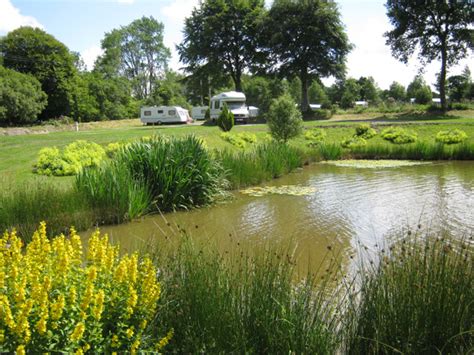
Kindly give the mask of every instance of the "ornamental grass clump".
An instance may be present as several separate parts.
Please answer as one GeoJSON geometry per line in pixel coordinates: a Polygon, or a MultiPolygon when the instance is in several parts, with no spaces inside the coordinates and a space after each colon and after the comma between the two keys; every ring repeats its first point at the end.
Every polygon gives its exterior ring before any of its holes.
{"type": "Polygon", "coordinates": [[[412,143],[417,141],[417,137],[416,133],[409,131],[399,127],[391,127],[384,129],[381,133],[381,137],[385,140],[389,141],[395,144],[403,144],[412,143]]]}
{"type": "Polygon", "coordinates": [[[440,143],[447,144],[456,144],[464,142],[468,138],[467,134],[463,131],[458,129],[451,129],[449,130],[441,131],[437,133],[435,140],[440,143]]]}
{"type": "Polygon", "coordinates": [[[472,351],[474,344],[474,271],[472,238],[468,240],[459,240],[426,235],[424,240],[419,236],[402,239],[391,247],[379,252],[380,261],[371,265],[363,265],[359,291],[353,300],[352,311],[348,315],[353,327],[349,337],[347,353],[356,354],[400,353],[407,354],[466,354],[472,351]]]}
{"type": "Polygon", "coordinates": [[[148,324],[156,317],[156,307],[161,290],[156,278],[156,269],[148,258],[140,259],[137,254],[120,256],[118,247],[109,244],[107,236],[101,236],[97,230],[91,237],[85,254],[80,238],[72,227],[67,238],[63,234],[50,240],[46,234],[46,225],[43,221],[31,241],[24,249],[21,239],[13,232],[4,234],[0,241],[0,352],[35,353],[63,352],[81,354],[86,352],[95,353],[127,352],[136,353],[140,350],[159,350],[172,336],[171,331],[161,339],[148,331],[148,324]]]}
{"type": "Polygon", "coordinates": [[[362,123],[363,124],[359,124],[355,129],[355,135],[362,138],[366,139],[370,139],[377,135],[377,133],[370,125],[362,123]]]}
{"type": "Polygon", "coordinates": [[[327,135],[325,130],[321,129],[316,128],[309,130],[307,130],[304,134],[304,136],[306,140],[311,141],[307,144],[310,146],[315,146],[321,143],[325,140],[327,135]]]}

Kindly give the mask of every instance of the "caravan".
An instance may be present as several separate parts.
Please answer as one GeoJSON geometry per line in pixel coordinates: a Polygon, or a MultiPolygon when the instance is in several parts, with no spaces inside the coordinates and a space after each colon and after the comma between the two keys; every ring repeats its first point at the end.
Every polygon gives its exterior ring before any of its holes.
{"type": "Polygon", "coordinates": [[[246,99],[245,94],[239,92],[231,91],[219,94],[212,97],[210,103],[210,117],[214,120],[218,118],[224,106],[227,105],[228,109],[232,112],[234,116],[235,122],[247,123],[249,116],[249,111],[246,105],[246,99]]]}
{"type": "Polygon", "coordinates": [[[178,106],[151,106],[149,107],[141,107],[141,113],[140,118],[142,123],[146,125],[160,124],[167,123],[184,123],[193,122],[189,114],[188,110],[182,108],[178,106]]]}

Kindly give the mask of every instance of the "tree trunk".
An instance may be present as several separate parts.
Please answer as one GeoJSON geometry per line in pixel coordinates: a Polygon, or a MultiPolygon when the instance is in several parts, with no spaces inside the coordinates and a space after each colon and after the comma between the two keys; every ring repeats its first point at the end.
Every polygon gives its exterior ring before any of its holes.
{"type": "Polygon", "coordinates": [[[310,108],[309,106],[308,91],[308,81],[306,68],[305,68],[303,69],[302,69],[300,74],[301,86],[301,108],[300,108],[302,113],[308,112],[310,108]]]}
{"type": "Polygon", "coordinates": [[[441,108],[443,112],[447,111],[446,90],[446,78],[447,52],[446,47],[444,44],[441,53],[441,67],[440,80],[439,84],[440,86],[440,90],[441,108]]]}
{"type": "Polygon", "coordinates": [[[239,92],[243,92],[242,87],[241,77],[240,73],[236,73],[234,81],[235,87],[235,91],[239,92]]]}

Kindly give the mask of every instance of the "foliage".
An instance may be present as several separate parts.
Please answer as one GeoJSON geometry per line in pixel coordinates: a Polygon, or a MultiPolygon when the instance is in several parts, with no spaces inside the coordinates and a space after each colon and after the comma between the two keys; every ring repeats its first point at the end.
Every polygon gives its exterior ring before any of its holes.
{"type": "Polygon", "coordinates": [[[149,259],[138,260],[138,254],[119,256],[119,249],[110,245],[107,236],[102,237],[98,231],[89,238],[86,259],[82,255],[82,243],[80,238],[71,227],[68,239],[63,235],[49,240],[46,234],[46,225],[43,221],[24,252],[22,240],[16,236],[15,232],[5,234],[0,241],[0,266],[4,291],[0,297],[2,308],[2,322],[0,326],[3,340],[0,348],[2,352],[48,352],[52,351],[85,352],[135,351],[154,346],[159,347],[171,337],[171,333],[163,339],[154,339],[156,343],[152,345],[145,332],[148,323],[153,320],[161,290],[156,278],[156,269],[149,259]]]}
{"type": "Polygon", "coordinates": [[[466,240],[457,240],[429,235],[423,236],[416,233],[415,237],[407,237],[385,250],[379,251],[380,259],[372,265],[362,264],[360,287],[357,299],[353,298],[353,312],[349,313],[353,328],[349,338],[347,352],[355,354],[400,353],[426,354],[431,353],[468,353],[474,344],[472,334],[474,314],[474,272],[472,254],[472,244],[466,240]]]}
{"type": "Polygon", "coordinates": [[[224,132],[219,135],[222,139],[239,148],[246,148],[247,144],[253,144],[257,142],[257,138],[255,134],[250,133],[246,132],[242,132],[237,134],[232,134],[228,132],[224,132]]]}
{"type": "Polygon", "coordinates": [[[29,123],[36,121],[37,117],[43,110],[46,106],[47,102],[47,96],[41,89],[40,83],[33,76],[10,70],[0,66],[0,100],[1,104],[0,111],[0,125],[7,124],[7,125],[29,123]]]}
{"type": "Polygon", "coordinates": [[[359,96],[360,99],[366,101],[373,103],[378,101],[379,97],[379,93],[378,95],[379,90],[377,86],[373,77],[369,76],[370,77],[360,77],[358,81],[359,87],[360,87],[359,96]]]}
{"type": "Polygon", "coordinates": [[[416,103],[421,104],[427,104],[431,102],[432,100],[432,93],[430,88],[426,85],[422,87],[415,92],[415,99],[416,103]]]}
{"type": "Polygon", "coordinates": [[[57,118],[63,115],[68,115],[71,109],[71,100],[72,80],[75,74],[74,58],[66,46],[51,35],[38,28],[26,27],[22,27],[11,31],[4,37],[0,39],[0,51],[3,52],[3,65],[18,72],[32,75],[41,83],[41,87],[48,97],[47,105],[40,115],[40,119],[44,119],[57,118]]]}
{"type": "Polygon", "coordinates": [[[190,17],[186,18],[185,22],[183,42],[177,47],[180,59],[186,66],[185,70],[193,74],[202,70],[205,65],[209,72],[221,72],[232,78],[236,91],[242,91],[242,83],[241,79],[243,72],[266,58],[257,52],[257,22],[264,10],[264,2],[260,0],[229,1],[225,2],[214,0],[205,0],[195,7],[190,17]]]}
{"type": "Polygon", "coordinates": [[[361,124],[360,124],[356,127],[355,132],[356,136],[363,137],[361,138],[368,139],[373,138],[378,133],[374,130],[376,129],[371,128],[369,124],[365,124],[363,123],[361,124]]]}
{"type": "Polygon", "coordinates": [[[396,144],[403,144],[412,143],[416,141],[417,137],[416,133],[407,131],[405,129],[398,127],[391,127],[384,129],[381,133],[381,137],[385,140],[389,141],[396,144]]]}
{"type": "Polygon", "coordinates": [[[400,102],[405,100],[406,98],[406,92],[405,87],[401,84],[395,81],[390,85],[388,95],[394,99],[395,100],[400,102]]]}
{"type": "Polygon", "coordinates": [[[284,82],[276,78],[268,78],[266,77],[253,75],[252,77],[245,76],[243,82],[243,87],[246,97],[246,102],[248,106],[256,106],[259,110],[259,116],[267,117],[268,112],[273,98],[278,97],[284,93],[286,89],[284,82]]]}
{"type": "Polygon", "coordinates": [[[467,139],[468,138],[467,134],[463,131],[458,129],[450,129],[452,130],[447,130],[438,132],[435,139],[438,142],[446,144],[454,144],[461,143],[467,139]]]}
{"type": "Polygon", "coordinates": [[[262,30],[265,45],[267,49],[266,53],[270,59],[270,64],[274,66],[269,71],[277,70],[281,76],[291,77],[298,76],[301,81],[301,108],[303,112],[308,111],[308,87],[312,77],[340,76],[344,72],[345,58],[351,48],[335,3],[317,0],[307,1],[300,1],[282,0],[273,2],[266,19],[263,23],[262,30]]]}
{"type": "Polygon", "coordinates": [[[208,122],[211,120],[210,112],[210,108],[207,108],[206,112],[205,113],[205,121],[208,122]]]}
{"type": "Polygon", "coordinates": [[[146,104],[150,106],[180,106],[184,108],[191,109],[191,108],[186,99],[185,94],[185,88],[181,81],[185,80],[183,75],[167,69],[165,73],[164,78],[156,82],[150,95],[146,101],[146,104]]]}
{"type": "Polygon", "coordinates": [[[98,60],[96,68],[100,73],[104,74],[108,77],[115,77],[122,75],[131,81],[134,95],[139,99],[146,99],[153,91],[156,81],[167,68],[167,63],[170,57],[170,50],[163,44],[163,32],[164,28],[163,24],[151,16],[147,17],[143,17],[135,20],[128,25],[107,33],[102,41],[102,47],[104,54],[98,60]]]}
{"type": "Polygon", "coordinates": [[[154,136],[148,139],[126,145],[116,156],[114,160],[96,169],[85,170],[79,174],[76,180],[77,187],[87,198],[93,206],[100,210],[110,221],[121,221],[131,219],[147,212],[162,211],[169,211],[206,205],[212,202],[221,189],[226,180],[222,178],[222,171],[198,139],[193,136],[167,139],[158,136],[154,136]]]}
{"type": "Polygon", "coordinates": [[[117,142],[111,142],[113,143],[109,143],[105,148],[105,152],[106,154],[109,158],[113,158],[120,150],[124,145],[123,143],[117,142]]]}
{"type": "Polygon", "coordinates": [[[38,159],[35,165],[35,173],[42,175],[50,175],[59,176],[74,175],[78,173],[85,167],[97,166],[105,158],[105,151],[101,146],[95,143],[82,140],[78,140],[66,146],[66,147],[62,153],[55,147],[41,149],[38,155],[38,159]]]}
{"type": "Polygon", "coordinates": [[[447,68],[455,64],[468,55],[468,51],[473,48],[471,24],[473,20],[471,3],[465,2],[436,2],[429,6],[421,2],[388,0],[386,6],[389,19],[394,28],[385,34],[388,43],[391,47],[393,56],[407,64],[409,58],[416,52],[423,65],[434,60],[441,60],[441,67],[439,84],[442,108],[445,112],[447,106],[445,85],[447,68]]]}
{"type": "Polygon", "coordinates": [[[356,101],[360,99],[360,93],[361,89],[360,85],[356,79],[349,78],[342,83],[342,94],[340,103],[342,108],[350,108],[354,107],[356,101]]]}
{"type": "Polygon", "coordinates": [[[271,135],[275,140],[285,142],[301,134],[303,122],[300,114],[296,108],[293,100],[288,95],[284,95],[276,99],[274,99],[270,107],[268,118],[267,120],[271,135]]]}
{"type": "Polygon", "coordinates": [[[367,145],[367,141],[362,137],[356,135],[348,138],[346,138],[341,141],[341,145],[343,148],[347,148],[350,149],[363,147],[367,145]]]}
{"type": "Polygon", "coordinates": [[[234,124],[234,117],[233,113],[229,110],[226,104],[225,103],[222,109],[222,110],[217,119],[217,125],[222,131],[227,132],[231,130],[233,128],[234,124]]]}
{"type": "Polygon", "coordinates": [[[305,139],[311,141],[310,144],[317,144],[321,143],[325,140],[327,135],[325,130],[316,128],[313,128],[315,129],[308,130],[304,133],[305,139]]]}

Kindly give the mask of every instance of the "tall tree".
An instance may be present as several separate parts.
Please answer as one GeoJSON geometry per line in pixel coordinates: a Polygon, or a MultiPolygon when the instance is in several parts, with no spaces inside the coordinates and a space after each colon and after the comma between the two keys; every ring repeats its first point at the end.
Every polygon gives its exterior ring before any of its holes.
{"type": "Polygon", "coordinates": [[[163,24],[152,17],[143,17],[119,29],[114,29],[110,33],[106,33],[102,43],[104,54],[98,61],[96,65],[97,70],[110,77],[117,75],[124,76],[131,80],[135,96],[140,99],[147,98],[153,90],[156,80],[162,76],[167,68],[167,64],[170,57],[170,50],[163,44],[163,32],[164,28],[163,24]]]}
{"type": "Polygon", "coordinates": [[[360,85],[360,99],[363,100],[368,101],[372,103],[376,102],[379,98],[379,90],[377,86],[373,77],[369,76],[370,77],[360,77],[358,81],[359,87],[360,85]]]}
{"type": "Polygon", "coordinates": [[[19,72],[33,75],[41,84],[41,88],[48,95],[48,103],[46,107],[40,115],[41,119],[55,118],[64,115],[69,115],[71,108],[71,82],[75,75],[76,71],[74,65],[75,58],[64,44],[59,41],[51,35],[40,29],[28,27],[22,27],[10,32],[0,40],[0,51],[3,52],[4,60],[4,66],[19,72]]]}
{"type": "Polygon", "coordinates": [[[423,64],[436,60],[441,60],[440,81],[439,79],[440,89],[441,106],[444,112],[447,108],[446,97],[446,74],[449,67],[459,62],[459,60],[467,56],[469,50],[474,48],[472,25],[474,21],[474,13],[470,1],[434,1],[427,3],[423,1],[401,0],[388,0],[386,4],[387,14],[394,29],[386,33],[387,44],[391,46],[393,56],[405,63],[418,50],[418,57],[423,64]]]}
{"type": "Polygon", "coordinates": [[[194,73],[204,66],[208,66],[212,71],[220,71],[231,77],[234,83],[236,91],[242,91],[242,75],[246,69],[251,69],[263,60],[264,56],[258,49],[257,26],[264,13],[264,0],[205,0],[197,7],[193,11],[190,17],[185,20],[184,37],[183,42],[177,47],[181,62],[185,63],[185,70],[190,73],[194,73]]]}
{"type": "Polygon", "coordinates": [[[390,85],[388,92],[388,96],[393,98],[394,100],[399,101],[404,101],[406,98],[406,92],[405,87],[401,84],[395,81],[390,85]]]}
{"type": "Polygon", "coordinates": [[[276,71],[282,76],[291,77],[298,76],[301,82],[301,110],[304,112],[309,110],[308,94],[308,88],[313,78],[333,76],[340,77],[344,74],[346,56],[351,49],[336,5],[333,1],[313,0],[275,0],[269,12],[267,19],[264,24],[264,29],[267,52],[272,64],[270,71],[276,71]]]}

